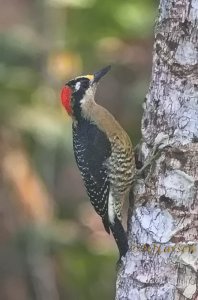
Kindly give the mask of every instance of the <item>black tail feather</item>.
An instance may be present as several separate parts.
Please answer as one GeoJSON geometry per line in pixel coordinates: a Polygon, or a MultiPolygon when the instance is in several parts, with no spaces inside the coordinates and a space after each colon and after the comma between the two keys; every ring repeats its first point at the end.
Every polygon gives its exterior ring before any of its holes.
{"type": "Polygon", "coordinates": [[[115,215],[114,222],[112,225],[109,221],[109,226],[113,235],[119,250],[120,255],[120,259],[123,256],[125,256],[128,250],[128,241],[126,233],[122,225],[122,224],[119,219],[115,215]]]}
{"type": "Polygon", "coordinates": [[[102,219],[103,224],[105,229],[108,234],[110,234],[109,222],[108,215],[105,215],[102,219]]]}

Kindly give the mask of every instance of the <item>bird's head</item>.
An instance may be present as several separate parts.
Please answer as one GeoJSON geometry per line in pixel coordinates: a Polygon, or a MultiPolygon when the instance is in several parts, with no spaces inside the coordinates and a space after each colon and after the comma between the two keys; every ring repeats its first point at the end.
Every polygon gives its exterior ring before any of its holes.
{"type": "Polygon", "coordinates": [[[79,118],[78,117],[81,113],[82,105],[86,102],[91,101],[89,100],[94,101],[94,98],[96,90],[97,85],[101,78],[110,70],[111,66],[108,66],[96,72],[92,75],[90,75],[80,76],[75,78],[66,83],[61,92],[61,98],[62,104],[66,110],[69,115],[75,118],[79,118]]]}

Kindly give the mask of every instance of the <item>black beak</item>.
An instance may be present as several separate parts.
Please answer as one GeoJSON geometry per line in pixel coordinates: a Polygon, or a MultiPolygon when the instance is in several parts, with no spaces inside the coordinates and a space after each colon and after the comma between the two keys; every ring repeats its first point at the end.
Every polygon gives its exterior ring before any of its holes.
{"type": "Polygon", "coordinates": [[[110,71],[111,67],[110,65],[94,73],[94,78],[93,83],[95,83],[99,82],[100,79],[110,71]]]}

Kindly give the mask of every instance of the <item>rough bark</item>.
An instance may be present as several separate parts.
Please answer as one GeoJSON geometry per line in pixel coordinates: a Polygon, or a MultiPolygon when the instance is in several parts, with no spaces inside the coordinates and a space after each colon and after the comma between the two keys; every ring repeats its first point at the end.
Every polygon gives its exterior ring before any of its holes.
{"type": "Polygon", "coordinates": [[[153,155],[153,150],[158,144],[170,146],[158,152],[158,156],[144,173],[142,178],[135,183],[131,197],[128,224],[128,235],[130,248],[118,273],[116,295],[116,300],[124,300],[128,299],[135,300],[158,299],[162,300],[181,299],[198,299],[198,248],[197,244],[198,238],[198,0],[160,0],[159,16],[156,26],[153,59],[152,77],[149,90],[144,107],[144,113],[142,123],[142,141],[139,156],[144,164],[147,159],[153,155]]]}

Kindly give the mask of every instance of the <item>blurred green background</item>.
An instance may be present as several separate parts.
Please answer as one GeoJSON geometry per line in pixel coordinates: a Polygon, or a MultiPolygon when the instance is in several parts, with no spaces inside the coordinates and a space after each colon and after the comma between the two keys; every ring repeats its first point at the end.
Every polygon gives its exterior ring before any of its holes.
{"type": "Polygon", "coordinates": [[[0,182],[0,300],[7,300],[86,300],[113,299],[115,290],[117,251],[113,239],[104,232],[100,219],[91,207],[74,160],[72,149],[71,121],[60,104],[60,89],[67,80],[82,74],[89,74],[111,63],[113,69],[102,81],[97,92],[97,101],[110,110],[130,135],[134,145],[139,141],[140,133],[142,106],[148,87],[151,70],[154,19],[157,12],[157,1],[153,0],[10,0],[0,0],[0,182]]]}

